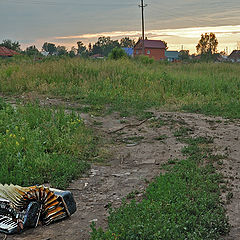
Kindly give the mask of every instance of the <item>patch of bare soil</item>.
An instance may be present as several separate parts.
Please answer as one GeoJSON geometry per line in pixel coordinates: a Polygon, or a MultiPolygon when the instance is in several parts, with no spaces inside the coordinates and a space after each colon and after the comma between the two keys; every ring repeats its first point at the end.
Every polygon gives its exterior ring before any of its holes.
{"type": "Polygon", "coordinates": [[[184,144],[178,142],[173,132],[180,127],[187,127],[192,129],[192,136],[206,136],[214,138],[214,142],[213,147],[216,154],[224,155],[225,158],[216,164],[220,172],[222,172],[228,182],[228,190],[222,194],[223,201],[226,202],[226,207],[230,222],[233,227],[229,235],[225,240],[236,240],[240,239],[240,214],[239,207],[240,193],[239,188],[240,184],[240,123],[237,121],[233,122],[220,118],[207,117],[202,115],[183,113],[154,112],[154,118],[141,122],[134,118],[121,118],[117,113],[104,117],[96,117],[83,114],[82,115],[86,122],[104,135],[111,147],[112,154],[108,162],[100,164],[93,164],[89,175],[70,184],[69,189],[73,192],[77,205],[77,212],[69,219],[47,226],[39,226],[38,228],[28,230],[20,235],[10,236],[6,239],[17,240],[58,240],[62,239],[77,240],[87,240],[90,236],[90,224],[93,220],[99,226],[104,228],[107,226],[108,206],[118,207],[121,203],[121,200],[134,192],[140,200],[144,190],[149,182],[162,172],[161,165],[165,163],[170,159],[179,158],[183,158],[181,151],[184,144]]]}

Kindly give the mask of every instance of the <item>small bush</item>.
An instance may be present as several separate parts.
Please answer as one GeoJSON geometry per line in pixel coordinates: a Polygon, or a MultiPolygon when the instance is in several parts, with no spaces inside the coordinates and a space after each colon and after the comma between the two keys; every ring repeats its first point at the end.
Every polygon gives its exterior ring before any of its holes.
{"type": "Polygon", "coordinates": [[[152,58],[148,58],[150,57],[143,55],[139,55],[141,56],[137,56],[135,59],[139,62],[143,63],[144,64],[153,64],[155,60],[152,58]]]}
{"type": "Polygon", "coordinates": [[[109,59],[117,60],[122,58],[126,58],[127,56],[126,52],[122,49],[117,47],[115,47],[109,54],[109,59]]]}

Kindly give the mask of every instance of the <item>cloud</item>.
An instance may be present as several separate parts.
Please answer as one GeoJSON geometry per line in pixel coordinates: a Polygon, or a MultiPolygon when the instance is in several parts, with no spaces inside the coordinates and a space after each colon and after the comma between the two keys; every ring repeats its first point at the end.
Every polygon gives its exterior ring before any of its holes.
{"type": "MultiPolygon", "coordinates": [[[[123,0],[119,1],[113,0],[90,0],[86,1],[80,0],[2,0],[0,3],[0,40],[8,38],[15,40],[19,40],[24,46],[35,44],[40,48],[45,41],[52,42],[70,47],[76,44],[77,40],[82,40],[86,44],[89,42],[95,42],[98,37],[104,35],[116,39],[127,36],[137,39],[141,34],[140,30],[141,24],[141,15],[140,10],[137,5],[141,2],[138,0],[123,0]],[[29,41],[25,42],[25,39],[33,39],[32,43],[29,41]]],[[[166,1],[152,0],[146,0],[148,6],[145,10],[147,34],[149,38],[166,40],[171,47],[178,48],[183,45],[195,51],[195,45],[201,33],[211,31],[216,32],[219,39],[220,44],[236,45],[237,38],[240,38],[238,28],[240,11],[239,0],[170,0],[166,1]],[[224,27],[213,27],[218,25],[224,27]]]]}
{"type": "MultiPolygon", "coordinates": [[[[214,32],[219,40],[219,49],[223,50],[227,46],[233,50],[237,43],[238,39],[240,39],[240,25],[229,25],[227,26],[223,26],[195,27],[187,28],[167,29],[157,30],[155,29],[146,31],[146,37],[153,39],[159,39],[164,40],[168,42],[169,49],[180,50],[183,45],[192,52],[195,52],[195,47],[197,42],[200,38],[201,34],[205,33],[214,32]]],[[[141,31],[114,31],[110,32],[101,32],[93,34],[86,34],[63,36],[59,36],[52,39],[57,42],[64,42],[69,44],[69,46],[76,43],[77,40],[81,40],[86,44],[89,42],[94,42],[101,36],[108,36],[114,39],[119,39],[126,36],[137,39],[141,36],[141,31]]]]}
{"type": "MultiPolygon", "coordinates": [[[[206,27],[184,28],[174,29],[156,30],[152,30],[146,31],[146,35],[160,37],[162,36],[167,37],[176,36],[188,38],[192,38],[199,37],[202,33],[209,32],[213,32],[220,35],[220,34],[224,35],[233,34],[239,34],[240,25],[236,25],[238,26],[228,26],[206,27]]],[[[76,35],[65,36],[55,37],[56,40],[64,40],[69,39],[67,40],[80,39],[88,39],[88,40],[97,38],[101,36],[108,36],[113,38],[117,38],[125,36],[134,37],[140,37],[142,32],[138,31],[113,31],[111,32],[104,32],[92,34],[88,34],[76,35]]]]}

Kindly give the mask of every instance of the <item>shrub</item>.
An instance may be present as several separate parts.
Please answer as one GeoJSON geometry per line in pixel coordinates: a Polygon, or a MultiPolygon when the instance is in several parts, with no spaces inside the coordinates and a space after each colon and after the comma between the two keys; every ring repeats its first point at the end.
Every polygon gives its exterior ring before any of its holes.
{"type": "Polygon", "coordinates": [[[126,58],[127,56],[126,52],[122,49],[117,47],[115,47],[109,54],[109,59],[118,60],[116,59],[126,58]]]}
{"type": "Polygon", "coordinates": [[[144,64],[153,64],[155,60],[152,58],[148,58],[150,57],[143,55],[139,55],[141,56],[137,56],[135,59],[140,62],[144,64]]]}

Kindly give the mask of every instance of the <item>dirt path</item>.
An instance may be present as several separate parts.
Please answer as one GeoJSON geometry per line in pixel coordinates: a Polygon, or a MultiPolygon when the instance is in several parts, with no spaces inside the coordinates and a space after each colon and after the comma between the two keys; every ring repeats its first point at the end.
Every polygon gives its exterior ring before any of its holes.
{"type": "Polygon", "coordinates": [[[226,207],[230,222],[233,227],[229,236],[224,239],[229,240],[236,240],[240,239],[240,214],[239,207],[240,193],[239,189],[240,183],[240,122],[230,122],[221,118],[214,118],[201,115],[184,113],[172,113],[154,112],[154,118],[143,123],[139,126],[135,126],[139,121],[133,118],[121,118],[117,113],[104,117],[92,117],[86,114],[82,115],[86,122],[105,135],[109,142],[113,154],[107,163],[103,164],[93,164],[91,171],[88,176],[72,183],[68,188],[73,192],[77,205],[78,210],[70,219],[45,227],[39,227],[35,229],[31,229],[20,235],[14,236],[10,236],[6,239],[19,240],[58,240],[62,239],[77,240],[85,240],[89,239],[90,224],[93,220],[98,226],[107,227],[108,205],[119,206],[122,198],[134,192],[140,200],[147,183],[161,172],[161,165],[172,158],[182,158],[181,150],[184,145],[176,140],[173,133],[175,129],[181,126],[185,126],[189,127],[193,130],[192,134],[196,136],[209,136],[214,137],[214,149],[216,154],[226,155],[227,157],[218,165],[219,171],[223,172],[232,190],[233,196],[230,200],[230,195],[223,193],[223,200],[229,199],[226,207]],[[108,133],[127,125],[129,126],[121,130],[111,134],[108,133]],[[130,128],[129,124],[136,124],[130,128]]]}

